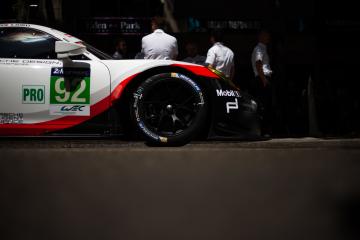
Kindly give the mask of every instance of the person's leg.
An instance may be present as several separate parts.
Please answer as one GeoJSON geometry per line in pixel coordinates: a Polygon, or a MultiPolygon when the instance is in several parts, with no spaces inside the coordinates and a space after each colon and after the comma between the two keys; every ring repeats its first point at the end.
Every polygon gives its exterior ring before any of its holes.
{"type": "Polygon", "coordinates": [[[272,133],[272,86],[270,85],[267,86],[262,88],[261,101],[263,105],[263,115],[262,130],[262,134],[265,135],[271,135],[272,133]]]}
{"type": "MultiPolygon", "coordinates": [[[[251,82],[251,87],[250,92],[251,94],[255,99],[260,106],[262,104],[261,100],[262,101],[261,97],[262,95],[262,88],[261,81],[259,77],[255,77],[253,80],[252,84],[251,82]]],[[[260,109],[262,106],[260,107],[259,105],[260,109]]]]}
{"type": "Polygon", "coordinates": [[[261,118],[261,129],[262,135],[267,135],[271,134],[271,112],[272,98],[271,100],[272,95],[271,90],[272,92],[271,86],[264,87],[260,78],[256,77],[252,83],[251,86],[251,93],[255,99],[258,104],[259,114],[260,112],[261,118]]]}

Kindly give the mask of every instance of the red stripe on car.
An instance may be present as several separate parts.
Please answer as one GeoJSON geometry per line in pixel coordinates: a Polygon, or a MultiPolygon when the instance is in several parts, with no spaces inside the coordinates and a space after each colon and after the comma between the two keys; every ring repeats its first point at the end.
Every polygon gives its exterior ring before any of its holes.
{"type": "Polygon", "coordinates": [[[176,67],[180,67],[185,69],[199,76],[211,78],[215,78],[217,79],[220,77],[218,76],[207,68],[203,66],[190,65],[184,64],[173,64],[170,66],[176,67]]]}

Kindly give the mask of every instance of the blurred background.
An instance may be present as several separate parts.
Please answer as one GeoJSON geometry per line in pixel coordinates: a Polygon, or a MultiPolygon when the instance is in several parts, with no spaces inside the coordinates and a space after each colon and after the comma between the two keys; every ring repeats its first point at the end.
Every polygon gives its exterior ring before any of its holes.
{"type": "MultiPolygon", "coordinates": [[[[305,140],[297,144],[292,140],[276,140],[266,142],[193,144],[180,149],[147,148],[139,143],[99,140],[75,140],[25,139],[20,141],[6,138],[0,141],[0,239],[225,239],[325,239],[360,240],[360,218],[359,139],[321,140],[305,140]]],[[[33,23],[52,27],[73,35],[112,55],[118,38],[126,39],[130,59],[141,50],[141,38],[150,32],[150,19],[156,15],[164,16],[168,21],[167,31],[179,40],[179,61],[186,56],[185,45],[189,42],[197,42],[200,54],[205,55],[210,46],[209,37],[210,30],[221,29],[225,34],[225,43],[235,52],[236,66],[236,84],[246,92],[253,77],[250,60],[259,29],[265,28],[271,31],[273,40],[269,49],[275,76],[274,80],[275,92],[274,135],[281,137],[299,137],[310,136],[330,138],[360,138],[360,78],[358,72],[360,49],[360,17],[355,3],[350,1],[304,0],[229,0],[214,1],[196,0],[104,0],[100,1],[78,0],[0,0],[0,23],[17,22],[33,23]]]]}
{"type": "Polygon", "coordinates": [[[256,35],[259,29],[265,28],[271,31],[273,39],[270,50],[275,77],[275,91],[274,136],[291,136],[354,137],[360,135],[360,98],[358,92],[360,80],[356,71],[359,62],[360,48],[358,44],[360,36],[360,20],[354,3],[349,1],[303,0],[258,0],[246,1],[224,0],[216,2],[201,0],[194,1],[184,0],[107,0],[103,1],[67,0],[1,0],[0,22],[18,22],[35,23],[53,27],[76,36],[105,52],[111,54],[115,51],[115,43],[121,37],[127,42],[130,59],[134,57],[141,49],[141,38],[150,32],[150,18],[156,15],[164,16],[168,21],[167,31],[178,39],[179,47],[179,61],[186,56],[185,46],[187,42],[195,42],[199,47],[200,54],[205,55],[210,46],[209,39],[209,32],[214,29],[221,29],[225,34],[225,43],[234,51],[236,60],[236,84],[246,92],[253,77],[250,60],[251,52],[256,43],[256,35]]]}

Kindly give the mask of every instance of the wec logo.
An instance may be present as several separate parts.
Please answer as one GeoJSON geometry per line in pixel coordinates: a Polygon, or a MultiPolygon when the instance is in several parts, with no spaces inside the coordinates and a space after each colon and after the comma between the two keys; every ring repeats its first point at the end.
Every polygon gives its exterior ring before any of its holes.
{"type": "Polygon", "coordinates": [[[85,106],[76,105],[74,106],[63,106],[59,109],[62,111],[67,112],[82,112],[85,106]]]}
{"type": "Polygon", "coordinates": [[[90,116],[90,106],[88,105],[50,105],[50,110],[49,108],[50,114],[50,115],[65,116],[90,116]]]}

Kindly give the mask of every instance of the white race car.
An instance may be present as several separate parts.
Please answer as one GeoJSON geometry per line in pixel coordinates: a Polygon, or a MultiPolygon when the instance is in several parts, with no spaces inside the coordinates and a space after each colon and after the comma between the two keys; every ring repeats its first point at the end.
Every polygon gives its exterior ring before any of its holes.
{"type": "Polygon", "coordinates": [[[208,139],[229,139],[250,138],[259,137],[259,118],[256,102],[248,95],[238,89],[216,71],[199,65],[167,60],[113,60],[106,54],[72,36],[47,27],[29,24],[12,23],[8,24],[0,24],[0,135],[5,136],[52,136],[95,134],[110,136],[122,135],[139,137],[150,143],[160,145],[179,145],[184,144],[198,136],[208,139]]]}

